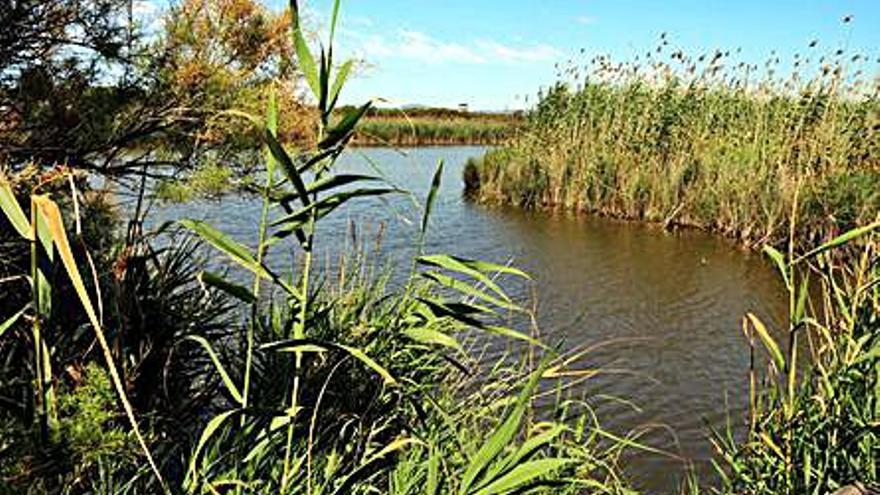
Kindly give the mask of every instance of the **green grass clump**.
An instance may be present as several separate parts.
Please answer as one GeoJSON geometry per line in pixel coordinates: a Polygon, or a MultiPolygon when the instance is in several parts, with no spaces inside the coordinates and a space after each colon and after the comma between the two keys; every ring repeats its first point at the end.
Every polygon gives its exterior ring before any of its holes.
{"type": "Polygon", "coordinates": [[[658,50],[632,62],[619,64],[605,57],[596,57],[586,68],[572,68],[559,76],[575,82],[560,82],[541,94],[522,131],[507,149],[490,152],[479,168],[479,196],[483,201],[531,207],[565,208],[624,218],[713,230],[755,245],[784,242],[790,221],[796,220],[803,245],[873,220],[880,209],[880,84],[867,76],[873,63],[863,55],[839,51],[823,54],[816,48],[794,58],[790,76],[779,77],[780,63],[775,54],[762,68],[737,60],[727,51],[692,57],[669,49],[665,36],[658,50]]]}
{"type": "Polygon", "coordinates": [[[164,180],[158,183],[155,193],[156,198],[168,202],[184,202],[199,198],[218,198],[233,189],[233,172],[231,168],[215,163],[208,163],[197,168],[184,179],[172,180],[164,180]]]}
{"type": "Polygon", "coordinates": [[[746,439],[736,438],[730,426],[726,431],[714,431],[718,472],[722,475],[724,493],[823,495],[857,482],[868,486],[880,482],[880,313],[880,247],[877,236],[869,232],[880,228],[880,222],[862,228],[861,248],[847,261],[842,261],[838,253],[820,248],[803,256],[783,255],[771,248],[767,250],[781,271],[790,295],[789,326],[785,329],[769,329],[752,314],[745,318],[743,327],[752,349],[752,357],[749,429],[746,439]],[[767,371],[763,373],[756,357],[759,352],[770,357],[767,371]]]}

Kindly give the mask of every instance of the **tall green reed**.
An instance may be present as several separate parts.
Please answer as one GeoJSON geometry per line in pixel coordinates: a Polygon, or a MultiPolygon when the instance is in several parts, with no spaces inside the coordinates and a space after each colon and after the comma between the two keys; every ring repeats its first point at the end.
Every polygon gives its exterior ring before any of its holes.
{"type": "Polygon", "coordinates": [[[879,221],[843,234],[801,255],[796,254],[793,236],[786,255],[769,246],[764,250],[777,267],[788,291],[790,302],[788,328],[775,333],[751,313],[744,318],[743,327],[751,348],[749,431],[744,441],[737,439],[730,428],[712,433],[719,456],[716,465],[723,480],[725,493],[746,493],[822,494],[856,483],[870,484],[880,482],[880,436],[877,429],[880,421],[880,294],[877,290],[880,272],[876,232],[880,227],[879,221]],[[768,371],[762,375],[755,356],[761,347],[769,357],[768,371]]]}
{"type": "Polygon", "coordinates": [[[815,44],[786,64],[774,53],[762,67],[739,59],[736,51],[715,51],[693,56],[673,47],[670,38],[664,35],[657,48],[621,64],[601,54],[582,67],[574,65],[560,73],[560,82],[540,94],[523,130],[508,148],[492,152],[471,167],[472,186],[482,200],[531,207],[562,208],[660,223],[666,226],[695,226],[739,238],[751,245],[784,244],[793,215],[797,215],[798,239],[805,247],[870,221],[880,208],[880,144],[876,133],[880,111],[880,86],[872,75],[875,62],[863,54],[834,49],[826,52],[815,44]]]}
{"type": "Polygon", "coordinates": [[[602,430],[584,421],[576,432],[553,422],[530,423],[534,397],[541,380],[559,380],[561,363],[517,370],[506,384],[492,383],[495,393],[485,396],[477,377],[467,385],[455,385],[453,377],[469,368],[466,342],[475,331],[522,343],[533,353],[553,354],[534,337],[500,324],[503,315],[526,313],[502,289],[498,277],[529,278],[524,272],[509,266],[424,251],[430,215],[441,183],[443,164],[438,165],[425,205],[412,272],[402,291],[386,292],[383,285],[354,276],[342,277],[334,293],[314,270],[313,254],[318,241],[315,225],[338,208],[354,199],[400,193],[377,177],[335,173],[333,165],[349,144],[370,102],[334,120],[334,107],[349,71],[349,62],[334,70],[332,53],[340,2],[334,2],[328,46],[314,56],[302,36],[295,1],[292,5],[294,44],[305,78],[318,104],[318,142],[313,147],[292,153],[280,144],[272,129],[277,110],[271,103],[265,125],[257,118],[230,111],[262,128],[267,150],[266,175],[258,233],[259,245],[251,250],[208,224],[188,219],[180,222],[255,277],[250,291],[217,274],[202,274],[207,285],[238,298],[249,308],[244,359],[203,339],[194,339],[210,357],[225,387],[225,401],[209,418],[192,451],[183,488],[190,493],[225,489],[243,493],[416,493],[501,494],[515,490],[559,487],[625,493],[615,461],[620,449],[575,449],[576,438],[602,430]],[[281,275],[265,264],[271,249],[298,253],[302,261],[289,274],[281,275]],[[270,220],[269,210],[281,211],[281,218],[270,220]],[[243,362],[243,373],[233,371],[243,362]]]}

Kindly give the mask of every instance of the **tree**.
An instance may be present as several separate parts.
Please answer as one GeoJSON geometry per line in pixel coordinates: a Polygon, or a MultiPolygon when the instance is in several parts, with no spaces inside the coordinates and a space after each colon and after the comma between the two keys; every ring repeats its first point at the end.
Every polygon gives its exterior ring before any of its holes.
{"type": "MultiPolygon", "coordinates": [[[[304,114],[306,108],[296,103],[296,71],[290,56],[291,48],[284,29],[287,14],[271,12],[255,0],[184,0],[165,12],[162,32],[148,34],[132,16],[132,0],[0,0],[0,147],[0,161],[17,171],[33,161],[45,167],[61,164],[121,179],[143,176],[166,176],[194,168],[207,160],[240,163],[255,142],[244,127],[217,116],[230,107],[254,111],[262,106],[269,89],[277,85],[289,108],[300,108],[304,114]]],[[[287,139],[307,139],[310,131],[292,119],[282,127],[287,139]]]]}

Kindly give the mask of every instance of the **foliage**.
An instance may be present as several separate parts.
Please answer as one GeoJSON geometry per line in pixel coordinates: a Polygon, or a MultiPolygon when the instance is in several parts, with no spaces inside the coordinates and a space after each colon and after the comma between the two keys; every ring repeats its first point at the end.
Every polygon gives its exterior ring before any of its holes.
{"type": "Polygon", "coordinates": [[[59,394],[60,437],[66,441],[72,456],[71,463],[78,470],[88,470],[103,458],[131,459],[136,456],[137,447],[124,429],[116,425],[117,419],[114,390],[107,373],[95,363],[89,363],[82,372],[81,381],[75,389],[59,394]]]}
{"type": "Polygon", "coordinates": [[[362,145],[397,145],[401,146],[414,145],[487,144],[501,144],[512,138],[523,122],[522,115],[518,113],[505,113],[471,112],[439,108],[417,108],[397,110],[385,108],[371,108],[367,113],[359,129],[355,144],[362,145]]]}
{"type": "MultiPolygon", "coordinates": [[[[255,277],[252,291],[216,276],[202,278],[217,289],[235,295],[251,310],[244,353],[224,357],[208,340],[196,339],[210,356],[226,390],[227,404],[208,421],[192,454],[184,486],[188,492],[214,491],[232,480],[256,493],[354,493],[390,489],[406,494],[423,475],[436,493],[500,493],[529,484],[538,486],[575,461],[566,458],[541,455],[562,432],[554,427],[551,435],[528,435],[520,448],[508,451],[511,440],[517,435],[543,370],[535,371],[505,420],[488,426],[498,429],[483,441],[472,439],[470,456],[441,464],[440,451],[459,445],[452,421],[466,419],[471,412],[451,405],[453,390],[444,385],[451,371],[445,361],[462,350],[459,334],[470,328],[532,342],[529,336],[482,321],[494,311],[488,307],[521,311],[492,280],[492,274],[525,275],[517,269],[440,254],[418,256],[416,263],[422,267],[400,293],[385,293],[382,286],[359,285],[359,277],[341,281],[339,291],[330,296],[314,286],[312,268],[316,223],[342,204],[357,198],[397,193],[374,177],[333,175],[333,164],[349,142],[369,103],[332,121],[334,106],[347,74],[344,63],[333,81],[332,43],[336,14],[334,10],[329,46],[316,57],[310,53],[294,16],[294,45],[320,108],[318,146],[291,156],[277,141],[275,108],[271,105],[264,133],[268,154],[258,246],[252,251],[206,223],[188,220],[181,222],[255,277]],[[303,262],[297,275],[279,276],[263,263],[269,251],[287,244],[302,251],[303,262]],[[393,459],[415,444],[427,447],[427,458],[410,458],[406,472],[396,471],[394,479],[403,485],[383,486],[393,459]],[[441,296],[441,287],[480,303],[464,303],[441,296]],[[263,280],[275,289],[275,296],[261,303],[263,280]],[[287,214],[269,224],[267,211],[278,207],[287,214]],[[278,182],[277,171],[286,178],[278,182]]],[[[440,166],[425,208],[424,231],[439,182],[440,166]]],[[[501,400],[482,404],[495,409],[510,399],[501,400]]]]}
{"type": "Polygon", "coordinates": [[[814,42],[806,55],[795,55],[790,76],[780,76],[780,60],[774,54],[762,68],[737,59],[736,53],[720,51],[694,56],[670,48],[665,34],[657,48],[624,64],[599,55],[584,67],[573,66],[560,75],[560,82],[540,94],[522,132],[506,150],[491,151],[479,166],[479,199],[530,207],[563,208],[660,223],[668,227],[692,226],[739,238],[752,245],[785,243],[791,222],[798,226],[798,241],[807,246],[871,221],[880,208],[880,158],[876,129],[880,113],[879,86],[870,76],[872,62],[863,55],[838,51],[823,54],[814,42]]]}
{"type": "Polygon", "coordinates": [[[301,116],[309,115],[295,90],[299,76],[292,62],[291,48],[284,35],[285,14],[273,14],[255,0],[185,0],[161,14],[161,31],[134,15],[130,0],[53,0],[49,2],[15,2],[3,10],[1,38],[4,42],[0,60],[0,160],[17,172],[32,163],[49,168],[59,165],[105,174],[119,180],[131,181],[138,176],[165,176],[182,174],[208,159],[221,160],[235,169],[252,165],[242,151],[253,148],[259,139],[216,115],[232,106],[252,109],[263,108],[270,88],[283,86],[284,104],[300,109],[282,124],[285,139],[306,140],[315,135],[313,129],[301,126],[301,116]]]}
{"type": "Polygon", "coordinates": [[[233,174],[230,168],[214,164],[207,164],[199,167],[185,178],[176,180],[164,180],[158,184],[155,193],[156,198],[163,201],[182,202],[190,201],[198,197],[217,198],[228,192],[233,184],[233,174]]]}
{"type": "MultiPolygon", "coordinates": [[[[256,113],[266,106],[270,91],[282,95],[281,104],[290,110],[279,124],[279,134],[285,142],[301,142],[315,137],[309,121],[309,111],[298,99],[298,77],[293,59],[293,50],[287,34],[289,12],[274,13],[256,0],[183,0],[164,15],[164,32],[158,45],[155,63],[163,93],[172,99],[191,103],[195,108],[209,116],[225,109],[233,108],[256,113]]],[[[198,140],[226,147],[235,144],[238,151],[259,145],[259,137],[254,138],[249,128],[231,119],[210,119],[210,123],[199,132],[198,140]]]]}
{"type": "MultiPolygon", "coordinates": [[[[334,288],[313,267],[317,223],[346,202],[401,192],[375,177],[336,173],[333,164],[350,142],[370,103],[340,116],[333,111],[352,64],[333,65],[333,42],[339,2],[333,12],[328,47],[313,55],[300,26],[297,5],[292,3],[293,47],[317,103],[315,144],[293,154],[280,145],[276,99],[270,98],[266,123],[237,110],[225,113],[251,122],[266,145],[264,184],[258,188],[264,204],[258,224],[258,245],[248,248],[207,223],[187,219],[178,223],[227,257],[232,266],[229,273],[191,272],[193,246],[171,238],[171,247],[147,242],[135,217],[109,274],[102,273],[86,288],[80,267],[88,267],[89,250],[72,251],[58,206],[39,187],[15,194],[4,179],[1,197],[5,220],[30,249],[31,300],[22,310],[4,318],[3,338],[32,364],[13,359],[7,365],[17,376],[27,405],[13,432],[23,434],[19,444],[2,443],[7,452],[21,445],[41,454],[36,458],[57,472],[58,486],[88,492],[142,492],[359,493],[380,491],[409,492],[424,478],[435,493],[505,493],[517,489],[593,489],[623,494],[615,463],[620,447],[583,449],[573,442],[600,436],[587,411],[580,411],[581,426],[572,432],[551,421],[535,421],[533,400],[542,381],[560,378],[560,361],[539,367],[499,364],[483,392],[478,375],[461,382],[462,371],[474,367],[466,350],[474,331],[513,340],[528,349],[529,363],[536,364],[545,348],[530,336],[499,324],[501,313],[524,313],[502,290],[498,277],[528,277],[516,268],[423,251],[428,220],[443,172],[440,165],[426,203],[419,248],[409,283],[391,290],[352,264],[334,288]],[[113,450],[117,436],[89,437],[86,429],[119,421],[108,409],[107,383],[93,366],[72,367],[56,352],[64,336],[50,308],[74,300],[84,309],[116,397],[145,462],[137,469],[118,455],[80,472],[44,453],[57,437],[73,445],[93,445],[93,453],[113,450]],[[282,276],[265,263],[270,250],[298,253],[301,261],[282,276]],[[87,383],[62,400],[68,380],[60,370],[87,370],[87,383]],[[101,280],[113,286],[102,301],[100,317],[93,300],[101,280]],[[61,267],[75,294],[59,292],[54,270],[61,267]],[[17,197],[31,200],[30,221],[17,197]],[[177,431],[163,415],[170,415],[184,431],[177,431]],[[222,306],[225,300],[237,301],[234,309],[222,306]],[[251,276],[251,288],[239,285],[251,276]]],[[[11,481],[12,490],[48,476],[33,470],[11,481]]]]}
{"type": "Polygon", "coordinates": [[[429,145],[478,144],[486,145],[504,143],[513,135],[516,123],[493,120],[483,120],[478,117],[444,119],[395,117],[367,118],[358,133],[357,145],[397,145],[402,146],[429,145]]]}
{"type": "Polygon", "coordinates": [[[785,256],[769,247],[767,251],[780,270],[790,294],[789,328],[781,334],[789,340],[780,343],[758,318],[749,314],[743,324],[752,348],[750,431],[745,441],[738,441],[730,431],[715,431],[714,442],[719,454],[717,467],[724,480],[724,493],[783,494],[824,494],[857,482],[868,484],[880,482],[880,430],[880,294],[877,283],[880,278],[880,262],[876,233],[880,223],[875,223],[846,234],[802,256],[785,256]],[[832,250],[859,237],[866,236],[861,241],[862,251],[848,262],[841,262],[832,250]],[[760,347],[770,355],[769,371],[762,377],[758,376],[755,354],[760,347]],[[806,347],[807,357],[798,356],[806,347]]]}

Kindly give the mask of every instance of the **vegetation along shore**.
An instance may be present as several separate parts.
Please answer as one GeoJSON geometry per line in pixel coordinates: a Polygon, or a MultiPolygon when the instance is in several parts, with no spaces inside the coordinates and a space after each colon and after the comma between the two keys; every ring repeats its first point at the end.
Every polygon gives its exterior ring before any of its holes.
{"type": "MultiPolygon", "coordinates": [[[[525,116],[448,110],[377,111],[372,100],[348,108],[338,105],[356,64],[334,53],[342,3],[332,0],[325,30],[308,30],[296,0],[279,13],[254,0],[181,0],[148,29],[132,20],[135,3],[125,0],[24,0],[0,11],[0,397],[0,494],[327,495],[635,495],[639,492],[624,472],[634,450],[681,462],[681,494],[822,495],[848,489],[869,493],[880,481],[880,144],[878,140],[878,82],[864,72],[875,63],[858,54],[812,52],[795,60],[796,71],[786,80],[775,77],[775,58],[764,68],[732,63],[726,51],[693,58],[665,47],[627,65],[597,57],[587,75],[573,69],[562,76],[580,83],[554,85],[525,116]],[[774,324],[751,312],[742,316],[743,351],[750,356],[741,381],[748,384],[748,411],[705,431],[714,448],[712,480],[685,470],[689,461],[648,443],[644,429],[612,431],[601,422],[601,412],[579,386],[602,372],[588,360],[601,343],[548,342],[542,337],[537,306],[513,296],[514,283],[529,287],[534,277],[505,260],[470,259],[437,249],[431,236],[461,236],[456,225],[436,222],[445,163],[432,164],[425,196],[411,195],[380,174],[346,172],[339,164],[355,144],[454,144],[501,144],[465,171],[466,192],[485,202],[536,208],[564,208],[716,231],[761,247],[782,282],[787,312],[774,324]],[[318,258],[322,248],[335,241],[324,227],[341,209],[401,197],[414,209],[403,263],[371,259],[357,242],[332,267],[318,258]],[[232,182],[256,209],[223,208],[219,222],[209,222],[187,203],[180,218],[151,224],[152,202],[164,194],[185,202],[198,195],[222,196],[232,182]],[[120,208],[96,181],[130,191],[132,204],[120,208]],[[236,224],[251,227],[247,243],[224,220],[251,211],[236,224]],[[483,359],[490,340],[500,355],[483,359]]],[[[637,410],[637,397],[601,397],[637,410]]]]}
{"type": "Polygon", "coordinates": [[[456,145],[498,145],[507,143],[523,123],[522,113],[496,113],[434,108],[414,108],[412,109],[371,109],[365,116],[353,144],[358,145],[381,146],[456,145]]]}
{"type": "Polygon", "coordinates": [[[795,221],[803,245],[875,220],[880,208],[880,82],[876,77],[879,62],[864,54],[825,49],[814,41],[784,66],[775,54],[762,66],[739,61],[736,52],[716,51],[692,56],[671,48],[665,34],[657,48],[623,64],[599,55],[583,66],[574,65],[560,74],[560,81],[542,93],[517,137],[510,144],[473,161],[465,176],[471,195],[485,202],[517,205],[529,208],[558,208],[677,226],[688,226],[714,231],[758,247],[766,243],[778,245],[789,236],[789,225],[795,221]]]}

